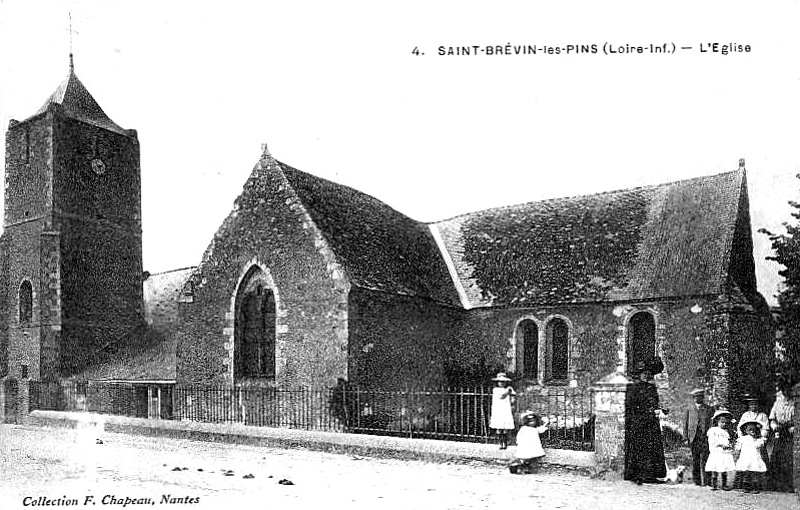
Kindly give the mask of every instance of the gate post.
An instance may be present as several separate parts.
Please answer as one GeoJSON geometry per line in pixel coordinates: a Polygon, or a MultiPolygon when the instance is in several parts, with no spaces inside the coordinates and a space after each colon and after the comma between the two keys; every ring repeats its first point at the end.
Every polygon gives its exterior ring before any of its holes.
{"type": "Polygon", "coordinates": [[[16,412],[17,416],[17,423],[26,424],[30,422],[30,379],[18,379],[16,412]]]}
{"type": "Polygon", "coordinates": [[[594,402],[595,422],[595,457],[599,470],[620,473],[624,470],[625,442],[625,400],[629,379],[621,372],[617,371],[608,375],[596,383],[592,388],[594,402]]]}
{"type": "Polygon", "coordinates": [[[10,377],[5,377],[0,380],[0,423],[17,423],[17,401],[18,397],[17,384],[17,380],[10,377]]]}

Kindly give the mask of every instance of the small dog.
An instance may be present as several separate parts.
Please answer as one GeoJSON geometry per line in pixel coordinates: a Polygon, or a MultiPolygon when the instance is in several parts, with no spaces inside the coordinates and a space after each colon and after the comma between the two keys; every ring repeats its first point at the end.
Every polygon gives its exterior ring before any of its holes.
{"type": "Polygon", "coordinates": [[[667,465],[667,470],[666,477],[659,480],[669,484],[678,484],[683,483],[684,475],[685,469],[686,471],[686,466],[682,465],[677,465],[674,469],[670,469],[667,465]]]}

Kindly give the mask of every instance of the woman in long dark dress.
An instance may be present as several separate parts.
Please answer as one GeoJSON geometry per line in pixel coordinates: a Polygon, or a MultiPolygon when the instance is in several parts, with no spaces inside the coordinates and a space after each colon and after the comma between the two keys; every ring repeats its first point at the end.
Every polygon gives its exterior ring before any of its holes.
{"type": "Polygon", "coordinates": [[[790,384],[783,382],[778,385],[775,401],[769,416],[771,433],[770,438],[772,445],[772,453],[769,460],[768,471],[768,485],[771,490],[793,492],[793,467],[794,429],[794,403],[792,399],[792,388],[790,384]]]}
{"type": "Polygon", "coordinates": [[[645,482],[652,483],[666,476],[666,467],[660,422],[656,412],[660,408],[657,388],[650,382],[653,375],[663,370],[663,364],[659,359],[648,362],[639,362],[635,368],[634,375],[638,379],[628,386],[626,397],[625,444],[625,461],[624,478],[640,484],[645,482]]]}

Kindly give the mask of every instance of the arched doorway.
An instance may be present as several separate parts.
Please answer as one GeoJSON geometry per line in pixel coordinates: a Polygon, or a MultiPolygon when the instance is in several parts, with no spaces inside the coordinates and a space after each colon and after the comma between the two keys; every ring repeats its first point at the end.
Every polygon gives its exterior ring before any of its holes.
{"type": "Polygon", "coordinates": [[[517,368],[520,374],[524,378],[534,380],[538,378],[538,328],[535,322],[530,319],[523,319],[517,326],[516,336],[517,346],[517,368]]]}
{"type": "Polygon", "coordinates": [[[638,362],[652,359],[656,354],[655,329],[655,321],[653,315],[647,312],[638,312],[631,317],[628,324],[627,339],[627,361],[629,370],[633,369],[638,362]]]}
{"type": "Polygon", "coordinates": [[[237,290],[234,330],[234,380],[239,381],[243,379],[260,379],[275,380],[275,354],[276,310],[274,294],[268,285],[265,273],[257,266],[250,269],[237,290]]]}

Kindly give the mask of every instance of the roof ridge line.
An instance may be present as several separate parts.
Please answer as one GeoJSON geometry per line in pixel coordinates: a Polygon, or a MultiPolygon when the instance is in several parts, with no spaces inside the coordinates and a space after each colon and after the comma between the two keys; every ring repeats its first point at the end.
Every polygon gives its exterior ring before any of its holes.
{"type": "Polygon", "coordinates": [[[479,213],[494,211],[500,211],[532,204],[547,204],[583,198],[597,197],[619,193],[652,189],[684,183],[717,177],[727,174],[739,173],[743,169],[737,168],[736,170],[726,171],[714,174],[683,179],[655,184],[646,185],[598,192],[581,195],[575,195],[551,198],[498,206],[460,214],[443,219],[430,222],[426,224],[437,224],[463,217],[467,217],[479,213]]]}
{"type": "Polygon", "coordinates": [[[155,276],[182,271],[190,269],[196,269],[199,267],[197,266],[188,266],[180,268],[179,268],[162,271],[154,273],[150,273],[150,277],[155,276]]]}

